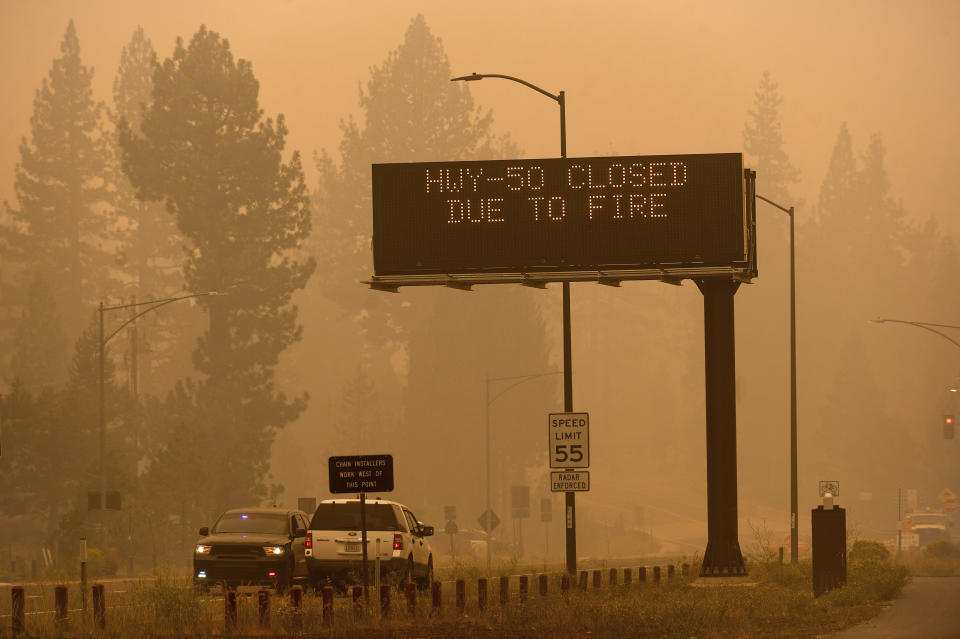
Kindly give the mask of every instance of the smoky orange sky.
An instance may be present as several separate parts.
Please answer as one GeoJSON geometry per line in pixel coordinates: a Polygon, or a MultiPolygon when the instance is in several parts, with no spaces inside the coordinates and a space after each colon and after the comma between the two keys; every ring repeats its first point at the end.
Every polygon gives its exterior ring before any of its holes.
{"type": "MultiPolygon", "coordinates": [[[[915,223],[935,216],[943,233],[959,236],[960,166],[960,1],[644,1],[580,0],[459,2],[444,0],[365,2],[233,0],[35,0],[0,0],[0,80],[5,92],[0,114],[0,198],[16,206],[13,183],[20,139],[28,134],[35,93],[48,73],[70,19],[75,21],[83,62],[94,67],[95,98],[110,104],[120,53],[140,24],[162,60],[171,54],[177,35],[188,41],[202,23],[229,40],[234,56],[250,60],[260,85],[260,104],[267,115],[286,114],[289,150],[301,150],[310,186],[317,184],[312,153],[325,148],[337,159],[341,119],[359,117],[358,96],[376,66],[401,44],[412,18],[420,12],[443,43],[453,74],[496,73],[520,77],[551,92],[566,91],[568,156],[680,154],[741,152],[745,122],[763,72],[769,71],[784,98],[780,111],[785,150],[802,175],[794,195],[799,229],[810,219],[840,126],[847,122],[856,152],[864,152],[873,133],[882,135],[892,192],[915,223]]],[[[623,506],[609,486],[645,492],[643,500],[696,530],[671,533],[694,540],[705,531],[701,425],[677,446],[676,455],[696,459],[685,485],[675,479],[660,502],[652,495],[668,488],[652,481],[644,487],[622,480],[635,469],[624,451],[647,444],[645,427],[666,429],[673,405],[702,400],[702,378],[687,379],[702,363],[702,297],[689,282],[683,290],[651,283],[614,289],[586,284],[575,286],[573,331],[576,410],[590,410],[592,423],[616,425],[605,440],[599,427],[591,445],[598,462],[584,510],[619,518],[623,506]],[[675,342],[662,386],[637,390],[633,376],[618,373],[645,364],[639,338],[661,329],[675,342]],[[679,319],[667,327],[640,325],[643,310],[665,305],[679,319]]],[[[765,205],[758,210],[759,279],[738,294],[738,432],[741,438],[740,516],[769,517],[782,532],[787,522],[788,329],[786,217],[765,205]],[[764,488],[772,482],[781,487],[773,512],[755,507],[771,503],[764,488]]],[[[912,318],[901,298],[892,296],[862,309],[856,332],[870,354],[885,342],[916,350],[876,374],[906,412],[925,384],[953,374],[954,366],[920,330],[899,334],[866,322],[877,315],[912,318]]],[[[477,104],[494,111],[496,132],[509,134],[528,158],[559,155],[558,105],[517,84],[492,79],[468,85],[477,104]]],[[[292,393],[310,390],[311,407],[278,437],[273,455],[294,462],[275,465],[275,477],[290,488],[288,496],[325,493],[324,473],[316,473],[315,451],[304,444],[336,404],[343,387],[326,386],[299,369],[279,381],[292,393]]],[[[838,374],[803,350],[819,338],[803,322],[834,312],[834,300],[817,297],[799,316],[801,456],[801,513],[814,503],[820,470],[805,465],[814,447],[803,448],[804,429],[818,420],[816,396],[838,374]]],[[[350,372],[354,361],[329,361],[315,306],[304,305],[304,342],[293,349],[304,361],[350,372]]],[[[559,286],[541,293],[554,364],[560,363],[559,286]]],[[[516,375],[528,370],[471,371],[479,408],[482,375],[516,375]]],[[[405,289],[400,301],[461,292],[405,289]]],[[[801,240],[797,252],[799,268],[832,256],[807,254],[801,240]]],[[[812,301],[816,283],[800,279],[799,296],[812,301]]],[[[463,431],[479,439],[480,414],[463,431]]],[[[872,424],[858,424],[865,441],[873,439],[872,424]]],[[[919,318],[956,324],[955,317],[919,318]]],[[[859,490],[846,482],[844,498],[859,490]]],[[[759,174],[758,193],[764,194],[764,175],[759,174]]]]}
{"type": "MultiPolygon", "coordinates": [[[[870,134],[880,132],[886,145],[893,192],[913,217],[937,216],[946,231],[960,232],[954,209],[960,193],[956,170],[960,156],[960,72],[960,2],[715,2],[515,1],[461,2],[439,1],[355,2],[222,0],[157,2],[108,0],[19,2],[3,0],[0,11],[3,62],[0,72],[4,93],[0,131],[0,197],[13,201],[13,176],[21,137],[27,134],[34,95],[58,51],[69,18],[76,21],[83,61],[95,68],[95,93],[108,102],[121,50],[141,24],[161,58],[170,55],[176,36],[190,37],[202,23],[229,39],[235,56],[251,60],[261,85],[261,103],[267,114],[285,113],[290,129],[289,146],[310,157],[315,150],[337,148],[340,119],[357,112],[358,87],[401,41],[412,16],[422,12],[434,33],[442,38],[454,73],[503,73],[521,77],[552,91],[566,90],[568,105],[568,155],[734,152],[741,150],[743,125],[762,71],[769,69],[785,99],[781,112],[786,150],[803,174],[797,197],[813,205],[840,123],[848,121],[856,148],[863,148],[870,134]]],[[[494,111],[497,130],[510,133],[529,158],[559,154],[556,105],[512,83],[489,81],[471,86],[477,103],[494,111]]]]}

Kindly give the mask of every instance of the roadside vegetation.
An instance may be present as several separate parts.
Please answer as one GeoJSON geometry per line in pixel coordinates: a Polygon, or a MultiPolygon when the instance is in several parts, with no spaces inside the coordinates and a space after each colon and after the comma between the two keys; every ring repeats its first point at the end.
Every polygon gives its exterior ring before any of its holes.
{"type": "MultiPolygon", "coordinates": [[[[638,568],[631,569],[632,584],[626,586],[622,569],[617,570],[617,585],[610,584],[610,569],[600,570],[601,584],[595,587],[593,571],[588,571],[588,588],[582,589],[574,582],[567,594],[561,594],[561,574],[549,573],[547,596],[539,595],[538,575],[528,575],[528,597],[522,602],[517,574],[511,575],[509,602],[500,604],[499,579],[490,578],[486,611],[478,608],[477,567],[463,566],[452,578],[465,580],[464,609],[457,610],[455,581],[443,581],[440,611],[433,610],[431,592],[418,593],[412,613],[404,594],[391,590],[390,610],[384,617],[372,588],[370,603],[356,608],[349,596],[334,597],[332,614],[325,625],[322,597],[305,591],[299,610],[292,608],[290,597],[271,594],[268,628],[261,625],[256,588],[240,592],[233,635],[342,637],[347,638],[399,637],[628,637],[703,638],[748,637],[795,638],[821,636],[861,622],[876,614],[884,601],[896,596],[910,577],[906,566],[893,561],[883,546],[874,542],[855,542],[848,557],[848,585],[813,598],[811,565],[807,560],[795,566],[767,560],[748,562],[750,585],[698,586],[695,573],[686,575],[679,565],[669,578],[667,565],[660,568],[661,581],[655,584],[653,566],[646,567],[646,582],[641,582],[638,568]]],[[[152,581],[143,581],[107,603],[105,631],[96,630],[92,620],[72,612],[67,626],[56,626],[51,614],[27,616],[26,635],[40,637],[124,636],[191,637],[225,636],[224,598],[218,588],[208,595],[197,594],[188,580],[177,577],[159,577],[152,581]]],[[[5,617],[0,637],[11,636],[9,617],[5,617]]],[[[52,609],[54,588],[49,587],[42,594],[52,609]]],[[[75,608],[77,600],[71,591],[71,608],[75,608]]]]}
{"type": "Polygon", "coordinates": [[[960,544],[946,540],[942,540],[933,543],[920,550],[915,550],[901,553],[897,562],[908,568],[912,575],[921,576],[946,577],[951,576],[960,576],[960,544]]]}

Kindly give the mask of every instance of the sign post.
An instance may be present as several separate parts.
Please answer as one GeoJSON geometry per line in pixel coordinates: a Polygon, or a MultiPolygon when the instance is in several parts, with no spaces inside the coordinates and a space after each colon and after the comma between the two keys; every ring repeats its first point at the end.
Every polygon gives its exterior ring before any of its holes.
{"type": "MultiPolygon", "coordinates": [[[[512,76],[476,74],[459,79],[504,78],[518,81],[557,101],[561,109],[561,158],[521,160],[378,164],[372,165],[373,250],[374,274],[366,284],[376,290],[396,292],[400,286],[440,285],[468,291],[473,285],[515,283],[542,288],[549,282],[563,283],[564,411],[573,412],[569,290],[571,281],[591,281],[614,286],[629,280],[658,280],[677,285],[686,278],[695,281],[704,298],[704,351],[706,387],[708,538],[700,577],[747,575],[737,535],[737,513],[734,295],[740,284],[757,277],[756,246],[755,172],[744,168],[742,153],[578,158],[566,158],[564,92],[556,96],[512,76]]],[[[576,572],[575,491],[566,491],[567,571],[576,572]]]]}
{"type": "Polygon", "coordinates": [[[330,456],[328,464],[330,493],[359,493],[360,502],[362,566],[364,595],[369,601],[369,591],[367,537],[365,498],[367,492],[391,492],[394,488],[393,455],[330,456]]]}
{"type": "Polygon", "coordinates": [[[577,468],[588,468],[590,464],[589,429],[589,414],[582,412],[566,412],[562,413],[549,413],[548,418],[548,448],[550,468],[562,468],[567,472],[551,473],[551,491],[565,492],[567,565],[568,571],[572,574],[576,572],[576,534],[575,495],[577,491],[589,490],[588,470],[577,473],[570,472],[577,468]],[[577,481],[563,480],[558,476],[570,475],[578,475],[577,481]],[[585,476],[585,487],[579,475],[585,476]]]}

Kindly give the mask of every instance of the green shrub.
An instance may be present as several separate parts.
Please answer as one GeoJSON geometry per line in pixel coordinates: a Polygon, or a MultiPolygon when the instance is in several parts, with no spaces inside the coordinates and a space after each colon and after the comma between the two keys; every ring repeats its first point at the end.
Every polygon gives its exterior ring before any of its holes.
{"type": "Polygon", "coordinates": [[[848,558],[851,563],[885,562],[890,558],[890,554],[886,547],[880,542],[872,540],[857,540],[853,545],[850,551],[848,558]]]}
{"type": "Polygon", "coordinates": [[[924,550],[927,555],[934,558],[943,559],[954,557],[960,557],[960,547],[948,540],[940,540],[927,546],[924,550]]]}

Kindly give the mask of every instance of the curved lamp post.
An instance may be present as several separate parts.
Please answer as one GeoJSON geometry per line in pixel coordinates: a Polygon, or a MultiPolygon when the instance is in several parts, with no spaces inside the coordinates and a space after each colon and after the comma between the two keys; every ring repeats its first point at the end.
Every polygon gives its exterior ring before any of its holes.
{"type": "Polygon", "coordinates": [[[797,564],[799,548],[798,537],[798,490],[797,431],[797,386],[796,363],[796,316],[795,293],[795,258],[794,207],[786,208],[767,198],[755,193],[755,197],[788,214],[790,221],[790,362],[791,412],[790,441],[791,475],[791,519],[790,523],[791,549],[791,564],[797,564]]]}
{"type": "Polygon", "coordinates": [[[960,349],[960,342],[932,327],[945,328],[960,329],[959,325],[953,325],[940,324],[925,322],[909,321],[894,319],[878,318],[870,321],[876,323],[896,323],[914,326],[931,332],[950,342],[960,349]]]}
{"type": "Polygon", "coordinates": [[[104,391],[105,379],[105,347],[108,341],[112,338],[121,330],[142,316],[163,306],[186,299],[221,294],[216,292],[204,292],[174,297],[120,305],[107,306],[101,301],[98,306],[99,320],[99,365],[98,388],[99,418],[99,464],[100,486],[100,510],[106,510],[106,481],[105,458],[105,395],[104,391]],[[148,307],[126,320],[109,335],[104,338],[104,312],[144,306],[148,307]]]}
{"type": "MultiPolygon", "coordinates": [[[[570,283],[565,280],[562,285],[563,358],[564,400],[564,412],[573,412],[570,301],[570,283]]],[[[473,73],[470,75],[451,78],[451,81],[477,81],[486,78],[498,78],[512,81],[523,85],[557,102],[560,109],[560,149],[562,158],[566,158],[566,144],[565,91],[560,91],[555,95],[531,83],[516,77],[502,74],[483,74],[473,73]]],[[[566,561],[567,571],[571,574],[576,574],[575,500],[575,492],[565,492],[565,506],[567,514],[566,553],[566,561]]]]}

